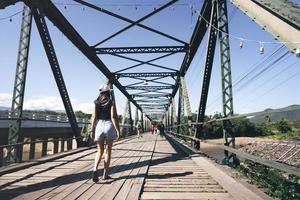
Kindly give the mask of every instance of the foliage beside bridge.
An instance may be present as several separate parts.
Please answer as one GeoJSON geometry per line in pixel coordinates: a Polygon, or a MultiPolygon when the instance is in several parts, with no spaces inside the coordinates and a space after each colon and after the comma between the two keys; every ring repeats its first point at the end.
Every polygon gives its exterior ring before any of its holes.
{"type": "Polygon", "coordinates": [[[238,170],[240,171],[249,178],[251,183],[255,184],[259,187],[266,189],[266,193],[271,196],[281,199],[287,200],[291,200],[300,199],[300,177],[292,176],[288,176],[278,170],[256,163],[246,160],[243,165],[238,166],[238,170]]]}

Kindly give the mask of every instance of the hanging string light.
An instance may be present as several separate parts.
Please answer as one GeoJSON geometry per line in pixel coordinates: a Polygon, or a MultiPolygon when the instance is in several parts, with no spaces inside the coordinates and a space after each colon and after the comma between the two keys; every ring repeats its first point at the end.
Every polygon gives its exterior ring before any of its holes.
{"type": "Polygon", "coordinates": [[[241,40],[239,45],[240,49],[242,49],[244,44],[243,45],[243,40],[241,40]]]}
{"type": "Polygon", "coordinates": [[[264,47],[263,42],[260,42],[260,50],[259,48],[260,54],[264,54],[264,47]]]}
{"type": "Polygon", "coordinates": [[[11,15],[6,17],[0,18],[0,21],[4,20],[8,20],[7,19],[11,22],[13,21],[13,17],[19,14],[23,13],[23,11],[19,11],[11,15]]]}
{"type": "Polygon", "coordinates": [[[298,49],[297,47],[295,54],[296,52],[296,56],[300,58],[300,47],[298,49]]]}
{"type": "MultiPolygon", "coordinates": [[[[234,39],[236,39],[240,40],[240,48],[243,48],[243,44],[246,40],[248,42],[252,42],[259,43],[260,45],[260,54],[264,54],[264,44],[300,44],[300,41],[293,41],[289,42],[285,41],[275,41],[271,42],[267,41],[261,41],[250,39],[243,38],[235,35],[229,34],[228,35],[228,36],[234,39]]],[[[196,11],[199,16],[199,20],[203,19],[206,23],[206,27],[211,26],[217,30],[223,32],[224,34],[228,34],[227,33],[221,30],[217,27],[213,26],[215,25],[210,24],[210,22],[202,16],[200,11],[198,10],[196,10],[196,11]]],[[[296,55],[300,57],[300,54],[295,53],[297,54],[296,55]]]]}

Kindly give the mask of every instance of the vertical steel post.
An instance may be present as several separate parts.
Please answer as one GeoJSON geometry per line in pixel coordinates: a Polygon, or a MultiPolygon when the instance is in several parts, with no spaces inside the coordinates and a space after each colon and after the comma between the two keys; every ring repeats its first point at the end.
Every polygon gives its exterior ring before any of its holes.
{"type": "Polygon", "coordinates": [[[177,116],[177,133],[180,134],[180,130],[181,126],[180,128],[181,121],[182,105],[182,93],[181,86],[181,82],[179,82],[179,93],[178,104],[178,108],[177,113],[178,111],[177,116]]]}
{"type": "Polygon", "coordinates": [[[145,123],[146,121],[146,125],[144,125],[144,116],[142,115],[144,115],[142,111],[141,112],[141,123],[142,129],[144,132],[146,128],[147,131],[147,122],[148,122],[146,119],[145,123]]]}
{"type": "Polygon", "coordinates": [[[128,102],[128,106],[129,118],[130,122],[129,120],[130,126],[130,133],[133,134],[133,122],[131,110],[131,105],[129,100],[128,102]]]}
{"type": "Polygon", "coordinates": [[[127,131],[128,133],[127,127],[126,130],[125,128],[126,132],[124,132],[124,127],[125,129],[124,125],[125,127],[127,117],[128,111],[129,100],[127,98],[127,102],[126,102],[122,118],[122,124],[121,122],[122,126],[121,132],[122,136],[125,136],[123,137],[127,136],[127,131]]]}
{"type": "MultiPolygon", "coordinates": [[[[32,15],[30,9],[24,5],[22,14],[22,18],[20,35],[18,53],[15,78],[13,93],[11,111],[11,116],[17,119],[10,122],[12,123],[9,125],[8,144],[15,144],[22,141],[19,135],[19,131],[21,127],[21,120],[23,108],[23,105],[25,89],[26,77],[28,60],[30,41],[32,22],[32,15]]],[[[21,155],[19,155],[22,151],[16,147],[8,148],[7,157],[7,164],[13,163],[22,161],[20,159],[21,155]]]]}
{"type": "MultiPolygon", "coordinates": [[[[215,50],[217,37],[217,28],[216,30],[217,24],[217,23],[216,0],[213,0],[209,28],[208,37],[208,41],[206,53],[205,69],[204,72],[202,89],[198,111],[197,119],[197,123],[201,123],[204,122],[205,112],[210,81],[212,68],[214,57],[215,50]]],[[[195,135],[196,138],[200,138],[202,130],[202,124],[198,124],[196,128],[195,135]]],[[[195,147],[199,149],[200,147],[200,142],[196,142],[195,147]]]]}
{"type": "MultiPolygon", "coordinates": [[[[220,53],[221,75],[222,89],[223,111],[224,117],[228,117],[233,115],[233,101],[232,88],[231,65],[230,55],[229,34],[228,22],[227,5],[227,0],[218,0],[217,8],[218,20],[219,36],[220,53]]],[[[231,123],[228,119],[227,121],[223,121],[223,131],[224,145],[229,146],[231,145],[235,149],[235,137],[232,131],[232,127],[231,123]]],[[[229,164],[229,161],[232,157],[234,162],[238,161],[235,154],[231,154],[227,151],[225,151],[225,157],[223,161],[224,163],[229,164]]]]}
{"type": "Polygon", "coordinates": [[[181,87],[182,88],[183,102],[184,111],[185,111],[184,115],[187,116],[187,121],[189,125],[188,126],[188,133],[190,137],[192,134],[191,121],[192,123],[192,114],[190,104],[188,93],[187,86],[185,80],[185,78],[184,77],[180,77],[181,87]]]}
{"type": "Polygon", "coordinates": [[[139,118],[138,108],[136,106],[135,112],[134,125],[135,126],[138,124],[139,118]]]}
{"type": "Polygon", "coordinates": [[[67,90],[59,64],[55,51],[50,35],[45,19],[43,15],[40,10],[32,6],[31,10],[33,14],[39,33],[46,53],[57,85],[59,91],[65,108],[66,109],[66,113],[72,129],[73,135],[78,138],[76,138],[77,144],[77,146],[82,146],[82,140],[78,127],[77,121],[72,106],[67,90]]]}

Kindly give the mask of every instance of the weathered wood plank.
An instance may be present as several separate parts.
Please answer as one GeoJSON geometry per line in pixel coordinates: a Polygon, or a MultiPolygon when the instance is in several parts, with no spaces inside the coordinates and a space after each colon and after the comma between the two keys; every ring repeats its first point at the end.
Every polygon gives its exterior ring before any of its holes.
{"type": "Polygon", "coordinates": [[[156,199],[163,200],[172,199],[183,200],[187,199],[192,200],[192,199],[203,200],[213,199],[216,200],[232,200],[232,196],[227,193],[196,193],[192,192],[187,194],[185,193],[164,192],[163,192],[147,192],[143,193],[141,198],[144,200],[149,199],[150,200],[156,199]]]}

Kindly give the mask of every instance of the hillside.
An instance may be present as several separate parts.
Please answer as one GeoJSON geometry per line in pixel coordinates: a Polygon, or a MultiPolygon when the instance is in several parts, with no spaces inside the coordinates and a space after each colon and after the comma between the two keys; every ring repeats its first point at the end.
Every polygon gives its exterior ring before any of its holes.
{"type": "Polygon", "coordinates": [[[256,116],[250,119],[251,122],[261,123],[266,121],[266,117],[269,116],[271,121],[277,121],[282,119],[282,118],[286,119],[290,121],[300,122],[300,105],[292,105],[287,107],[278,109],[267,109],[263,111],[276,111],[276,113],[272,113],[264,116],[256,116]],[[286,110],[291,110],[289,111],[284,111],[286,110]]]}

